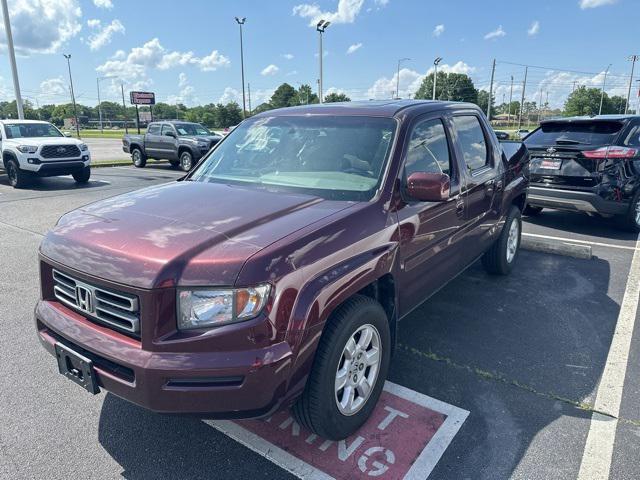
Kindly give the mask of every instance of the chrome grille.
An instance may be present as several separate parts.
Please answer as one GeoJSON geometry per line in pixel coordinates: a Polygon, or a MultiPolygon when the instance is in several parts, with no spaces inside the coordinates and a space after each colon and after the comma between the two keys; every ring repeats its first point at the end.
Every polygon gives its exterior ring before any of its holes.
{"type": "Polygon", "coordinates": [[[80,152],[79,148],[75,145],[46,145],[41,148],[40,154],[44,158],[74,158],[80,156],[80,152]]]}
{"type": "Polygon", "coordinates": [[[130,333],[139,334],[140,329],[139,310],[139,304],[137,296],[106,289],[85,283],[57,270],[53,270],[54,295],[60,302],[109,326],[130,333]]]}

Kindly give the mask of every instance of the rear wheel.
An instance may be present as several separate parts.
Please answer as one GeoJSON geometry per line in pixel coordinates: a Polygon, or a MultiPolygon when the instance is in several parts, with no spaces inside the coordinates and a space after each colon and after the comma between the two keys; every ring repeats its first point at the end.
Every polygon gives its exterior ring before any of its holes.
{"type": "Polygon", "coordinates": [[[540,215],[543,209],[542,207],[528,205],[524,208],[523,214],[526,216],[536,216],[540,215]]]}
{"type": "Polygon", "coordinates": [[[188,172],[190,171],[193,165],[193,158],[191,153],[187,149],[180,154],[179,161],[180,167],[183,171],[188,172]]]}
{"type": "Polygon", "coordinates": [[[622,227],[627,230],[635,232],[640,232],[640,189],[635,195],[629,206],[629,210],[625,216],[621,218],[622,227]]]}
{"type": "Polygon", "coordinates": [[[20,170],[17,160],[11,159],[6,162],[6,170],[10,185],[15,188],[22,188],[28,184],[28,179],[27,174],[20,170]]]}
{"type": "Polygon", "coordinates": [[[89,166],[85,166],[81,171],[72,173],[72,175],[74,179],[77,183],[86,183],[89,181],[91,174],[91,167],[89,166]]]}
{"type": "Polygon", "coordinates": [[[380,396],[389,367],[391,343],[388,319],[382,306],[371,298],[361,295],[355,295],[336,310],[327,323],[315,356],[313,367],[304,392],[293,408],[294,416],[302,426],[325,438],[336,440],[344,439],[355,432],[369,418],[380,396]]]}
{"type": "Polygon", "coordinates": [[[132,161],[134,166],[138,168],[144,168],[146,164],[146,157],[139,148],[135,148],[131,151],[131,155],[132,161]]]}
{"type": "Polygon", "coordinates": [[[505,275],[509,274],[518,257],[521,237],[521,214],[519,209],[515,206],[511,206],[501,233],[498,239],[488,251],[482,256],[482,262],[485,269],[488,273],[498,275],[505,275]]]}

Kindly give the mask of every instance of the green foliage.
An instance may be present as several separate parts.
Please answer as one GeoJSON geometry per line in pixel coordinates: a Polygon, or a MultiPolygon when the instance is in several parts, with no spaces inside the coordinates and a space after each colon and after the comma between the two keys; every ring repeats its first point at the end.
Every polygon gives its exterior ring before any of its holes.
{"type": "MultiPolygon", "coordinates": [[[[447,73],[439,71],[437,75],[436,88],[436,100],[458,101],[476,103],[478,102],[478,92],[473,82],[469,76],[465,74],[455,73],[447,73]]],[[[434,74],[432,73],[425,77],[417,91],[414,98],[419,99],[432,99],[433,95],[433,86],[434,74]]]]}
{"type": "Polygon", "coordinates": [[[331,93],[326,96],[324,100],[326,103],[341,102],[350,102],[351,100],[348,96],[343,93],[331,93]]]}
{"type": "Polygon", "coordinates": [[[297,97],[297,104],[301,105],[308,104],[314,104],[319,103],[319,99],[317,94],[313,93],[311,86],[307,84],[302,84],[298,89],[296,93],[297,97]]]}
{"type": "MultiPolygon", "coordinates": [[[[601,90],[597,88],[588,88],[584,86],[580,86],[570,94],[564,106],[564,116],[596,115],[599,113],[601,98],[601,90]]],[[[605,92],[602,98],[602,113],[614,113],[610,98],[605,92]]]]}

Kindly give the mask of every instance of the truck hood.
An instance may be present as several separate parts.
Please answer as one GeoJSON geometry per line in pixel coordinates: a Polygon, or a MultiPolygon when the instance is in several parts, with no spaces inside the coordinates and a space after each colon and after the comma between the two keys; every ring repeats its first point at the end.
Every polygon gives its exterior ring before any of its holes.
{"type": "Polygon", "coordinates": [[[151,187],[115,197],[82,207],[63,216],[41,243],[41,253],[55,262],[96,277],[140,288],[151,288],[178,285],[233,285],[245,261],[258,251],[283,237],[319,220],[351,206],[352,202],[328,201],[309,195],[278,193],[247,187],[185,181],[151,187]]]}
{"type": "Polygon", "coordinates": [[[83,142],[77,139],[68,137],[22,137],[18,138],[5,138],[2,142],[6,144],[21,145],[34,145],[38,146],[43,145],[79,145],[83,143],[83,142]]]}
{"type": "Polygon", "coordinates": [[[218,135],[212,134],[214,135],[200,135],[198,136],[194,135],[190,135],[180,136],[180,139],[197,140],[205,140],[207,141],[220,140],[223,138],[219,135],[218,135]]]}

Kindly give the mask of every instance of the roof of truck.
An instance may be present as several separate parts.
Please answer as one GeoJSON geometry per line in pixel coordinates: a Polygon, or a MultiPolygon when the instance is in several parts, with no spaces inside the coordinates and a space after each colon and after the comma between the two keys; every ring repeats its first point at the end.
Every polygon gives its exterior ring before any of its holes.
{"type": "Polygon", "coordinates": [[[468,103],[444,101],[420,100],[388,100],[376,101],[372,100],[370,101],[363,101],[341,102],[306,105],[270,110],[261,113],[255,116],[276,116],[299,115],[352,115],[393,117],[401,111],[412,107],[421,106],[426,107],[420,111],[439,110],[446,108],[454,109],[469,108],[478,109],[476,105],[468,103]]]}

